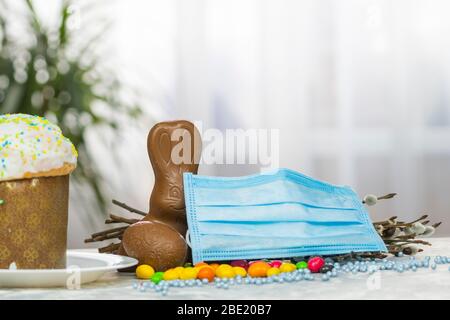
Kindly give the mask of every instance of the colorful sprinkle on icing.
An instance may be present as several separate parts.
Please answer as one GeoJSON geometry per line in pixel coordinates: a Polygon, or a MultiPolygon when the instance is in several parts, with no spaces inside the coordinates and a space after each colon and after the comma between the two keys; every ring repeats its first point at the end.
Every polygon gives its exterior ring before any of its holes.
{"type": "Polygon", "coordinates": [[[33,173],[46,171],[62,167],[66,163],[76,165],[77,159],[77,152],[71,141],[63,136],[60,128],[44,118],[25,114],[6,114],[0,116],[0,180],[20,179],[28,172],[33,173]]]}

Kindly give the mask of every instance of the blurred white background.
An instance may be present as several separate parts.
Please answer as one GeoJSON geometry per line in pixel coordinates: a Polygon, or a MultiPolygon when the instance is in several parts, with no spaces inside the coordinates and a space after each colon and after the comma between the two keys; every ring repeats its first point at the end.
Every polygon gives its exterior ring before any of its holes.
{"type": "MultiPolygon", "coordinates": [[[[437,234],[450,235],[450,198],[448,194],[450,178],[450,1],[441,0],[194,0],[116,0],[98,15],[106,15],[114,22],[104,39],[104,63],[114,64],[128,84],[140,92],[141,104],[153,121],[143,120],[141,128],[131,128],[121,149],[127,165],[119,170],[106,161],[108,149],[99,149],[98,158],[111,177],[110,196],[145,210],[154,179],[146,152],[146,135],[153,122],[170,119],[201,120],[206,128],[280,128],[280,165],[333,183],[350,185],[362,196],[368,192],[380,195],[390,192],[398,192],[398,198],[378,204],[370,211],[375,221],[395,214],[407,220],[428,212],[434,221],[445,221],[437,234]]],[[[83,239],[89,234],[102,228],[103,216],[97,213],[78,210],[77,203],[71,203],[69,243],[71,247],[83,247],[83,239]]],[[[258,166],[213,166],[201,166],[200,173],[219,175],[238,175],[258,172],[258,166]]],[[[36,5],[42,13],[52,16],[52,7],[58,7],[59,1],[39,0],[36,5]]],[[[79,29],[84,33],[83,14],[81,10],[79,29]]]]}

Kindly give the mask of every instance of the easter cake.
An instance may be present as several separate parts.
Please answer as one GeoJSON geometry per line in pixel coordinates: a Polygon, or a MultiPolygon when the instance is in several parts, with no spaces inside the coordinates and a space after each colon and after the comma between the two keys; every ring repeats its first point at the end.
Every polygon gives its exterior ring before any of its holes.
{"type": "Polygon", "coordinates": [[[0,115],[0,269],[14,268],[21,269],[44,269],[65,268],[66,262],[67,224],[69,185],[69,175],[75,169],[77,161],[77,152],[70,140],[64,137],[59,127],[44,118],[23,114],[0,115]]]}

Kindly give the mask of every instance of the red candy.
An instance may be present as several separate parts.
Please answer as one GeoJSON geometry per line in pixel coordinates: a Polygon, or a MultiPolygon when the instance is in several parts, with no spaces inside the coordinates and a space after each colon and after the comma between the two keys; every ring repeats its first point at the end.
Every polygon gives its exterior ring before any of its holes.
{"type": "Polygon", "coordinates": [[[308,269],[313,273],[318,273],[322,267],[325,263],[324,259],[323,259],[319,257],[314,257],[308,260],[308,269]]]}
{"type": "Polygon", "coordinates": [[[277,260],[273,260],[275,261],[271,261],[269,264],[271,267],[275,268],[279,268],[281,266],[282,262],[283,261],[277,260]]]}
{"type": "Polygon", "coordinates": [[[245,260],[235,260],[230,263],[231,266],[236,267],[241,267],[245,269],[246,270],[248,269],[249,265],[247,261],[245,260]]]}

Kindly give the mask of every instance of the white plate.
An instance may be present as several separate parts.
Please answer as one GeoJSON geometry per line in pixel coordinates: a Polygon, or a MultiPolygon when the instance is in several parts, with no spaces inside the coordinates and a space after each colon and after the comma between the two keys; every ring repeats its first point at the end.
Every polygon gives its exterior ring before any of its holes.
{"type": "Polygon", "coordinates": [[[67,269],[26,269],[16,270],[0,269],[0,287],[71,287],[95,281],[107,272],[119,269],[131,267],[139,263],[136,259],[119,255],[105,254],[82,251],[67,250],[67,269]]]}

